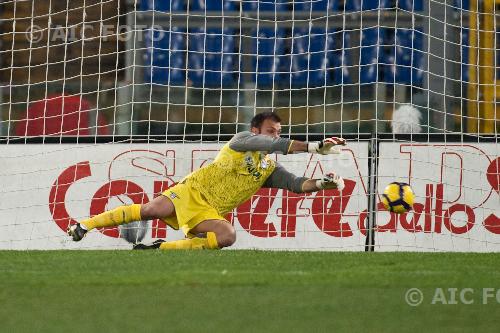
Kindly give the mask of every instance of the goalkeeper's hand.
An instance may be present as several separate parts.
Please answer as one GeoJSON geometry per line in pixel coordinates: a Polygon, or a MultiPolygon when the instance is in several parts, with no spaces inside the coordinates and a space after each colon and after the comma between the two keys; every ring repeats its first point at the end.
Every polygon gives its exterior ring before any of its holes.
{"type": "Polygon", "coordinates": [[[346,140],[342,138],[336,137],[332,137],[316,142],[312,142],[308,143],[308,152],[312,153],[316,153],[324,155],[331,154],[340,154],[341,150],[340,146],[346,144],[346,140]]]}
{"type": "Polygon", "coordinates": [[[321,190],[324,189],[337,189],[341,191],[343,190],[345,186],[344,181],[342,177],[333,173],[329,173],[325,175],[324,175],[322,179],[320,179],[316,180],[316,187],[321,190]]]}

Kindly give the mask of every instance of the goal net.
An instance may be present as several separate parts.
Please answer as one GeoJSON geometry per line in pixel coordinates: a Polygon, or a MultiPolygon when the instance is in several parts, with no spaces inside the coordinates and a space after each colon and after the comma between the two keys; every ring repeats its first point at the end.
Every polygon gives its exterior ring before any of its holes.
{"type": "Polygon", "coordinates": [[[65,0],[3,0],[0,5],[0,249],[43,249],[130,248],[130,243],[184,237],[159,219],[93,231],[80,243],[72,243],[65,234],[67,226],[120,205],[148,202],[191,172],[210,163],[220,149],[235,133],[249,129],[249,122],[256,113],[273,110],[282,118],[282,136],[309,142],[331,136],[344,136],[349,142],[339,155],[324,156],[308,154],[270,155],[295,175],[316,178],[332,170],[345,177],[346,189],[300,194],[280,189],[262,189],[226,217],[238,233],[235,248],[373,251],[500,251],[500,164],[498,136],[497,85],[497,2],[472,0],[240,0],[65,0]],[[399,215],[387,212],[379,201],[385,186],[393,181],[409,183],[416,195],[414,211],[399,215]]]}

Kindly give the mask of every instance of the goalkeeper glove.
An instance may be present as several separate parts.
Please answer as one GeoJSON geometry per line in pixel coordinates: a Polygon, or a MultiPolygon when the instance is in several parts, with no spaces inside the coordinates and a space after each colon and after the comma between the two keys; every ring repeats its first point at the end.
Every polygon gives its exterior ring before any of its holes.
{"type": "Polygon", "coordinates": [[[316,180],[316,187],[319,189],[338,189],[339,191],[343,190],[345,186],[344,181],[342,177],[333,173],[329,173],[325,175],[324,175],[322,179],[320,179],[316,180]]]}
{"type": "Polygon", "coordinates": [[[346,145],[346,140],[342,138],[334,137],[330,137],[332,138],[327,138],[321,141],[308,143],[308,152],[312,153],[316,153],[324,155],[331,154],[340,154],[341,150],[340,145],[346,145]]]}

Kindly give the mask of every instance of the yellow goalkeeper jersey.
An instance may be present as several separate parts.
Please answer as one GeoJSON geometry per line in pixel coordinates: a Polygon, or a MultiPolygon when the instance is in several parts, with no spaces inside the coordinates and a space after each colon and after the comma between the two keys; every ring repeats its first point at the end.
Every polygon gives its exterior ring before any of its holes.
{"type": "Polygon", "coordinates": [[[241,152],[231,149],[228,142],[222,148],[212,163],[200,169],[193,172],[180,181],[199,191],[206,200],[208,204],[214,208],[222,215],[226,214],[250,198],[265,182],[275,169],[276,163],[265,154],[259,151],[251,151],[241,152]]]}

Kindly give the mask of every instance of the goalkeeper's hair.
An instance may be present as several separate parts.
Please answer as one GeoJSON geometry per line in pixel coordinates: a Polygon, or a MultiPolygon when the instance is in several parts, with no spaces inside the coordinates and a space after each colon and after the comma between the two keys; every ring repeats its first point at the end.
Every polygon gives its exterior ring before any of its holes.
{"type": "Polygon", "coordinates": [[[256,128],[260,128],[262,124],[266,119],[270,119],[276,122],[281,122],[281,118],[275,113],[273,112],[267,111],[255,115],[252,119],[251,122],[251,128],[256,127],[256,128]]]}

